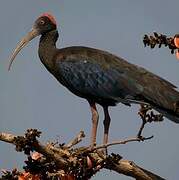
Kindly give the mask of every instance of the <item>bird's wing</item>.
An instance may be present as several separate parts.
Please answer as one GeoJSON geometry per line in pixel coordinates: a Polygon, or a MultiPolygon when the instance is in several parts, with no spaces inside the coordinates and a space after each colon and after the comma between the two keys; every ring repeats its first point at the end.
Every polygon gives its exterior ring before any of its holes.
{"type": "Polygon", "coordinates": [[[102,98],[106,98],[115,100],[119,102],[126,99],[135,102],[135,101],[141,103],[146,102],[151,104],[157,106],[161,107],[165,109],[173,109],[173,104],[178,103],[179,101],[179,93],[175,90],[175,86],[171,83],[160,77],[150,72],[145,69],[130,63],[121,58],[107,52],[90,48],[82,47],[71,47],[64,50],[68,52],[62,53],[68,56],[63,59],[58,61],[58,70],[63,78],[62,83],[74,93],[78,95],[96,96],[102,98]]]}
{"type": "Polygon", "coordinates": [[[128,77],[126,73],[123,71],[118,70],[120,69],[110,67],[106,68],[102,67],[100,64],[91,62],[87,60],[78,60],[72,61],[58,61],[59,65],[59,69],[61,81],[63,81],[62,85],[63,84],[74,93],[80,96],[87,97],[96,97],[99,99],[109,99],[113,100],[117,102],[122,102],[127,104],[127,99],[134,99],[137,95],[142,93],[143,89],[144,88],[131,77],[128,77]],[[125,101],[126,98],[126,103],[125,101]]]}
{"type": "Polygon", "coordinates": [[[59,50],[56,62],[57,63],[55,67],[57,67],[55,75],[57,79],[71,91],[77,95],[82,97],[89,98],[96,98],[98,103],[102,99],[113,100],[115,105],[116,102],[121,102],[125,104],[129,104],[133,102],[150,104],[154,108],[160,112],[173,121],[179,123],[179,92],[175,90],[176,87],[171,83],[160,77],[150,72],[145,69],[130,63],[121,58],[107,52],[95,49],[84,47],[70,47],[59,50]]]}
{"type": "Polygon", "coordinates": [[[134,77],[136,82],[142,86],[143,87],[143,91],[141,92],[141,96],[149,103],[154,106],[162,107],[164,109],[169,109],[173,111],[175,104],[179,102],[179,93],[175,90],[176,86],[164,79],[150,72],[145,69],[135,65],[130,64],[129,66],[128,64],[128,72],[126,72],[129,78],[130,77],[134,77]]]}

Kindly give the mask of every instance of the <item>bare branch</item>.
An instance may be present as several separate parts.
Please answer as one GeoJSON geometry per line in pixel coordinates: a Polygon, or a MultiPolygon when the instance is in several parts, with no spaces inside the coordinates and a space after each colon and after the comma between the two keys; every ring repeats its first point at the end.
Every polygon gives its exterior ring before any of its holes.
{"type": "Polygon", "coordinates": [[[138,142],[148,140],[153,138],[153,136],[149,136],[151,137],[147,137],[142,139],[139,137],[134,137],[128,138],[124,140],[114,141],[110,143],[106,144],[99,145],[94,148],[93,150],[95,150],[109,147],[110,146],[124,144],[131,142],[138,142]]]}
{"type": "Polygon", "coordinates": [[[142,134],[144,128],[147,123],[155,122],[159,122],[163,121],[163,115],[161,114],[155,114],[152,110],[152,108],[148,105],[141,104],[141,106],[138,113],[139,114],[142,121],[142,123],[137,135],[137,137],[141,139],[141,141],[148,139],[150,139],[154,137],[152,136],[151,136],[147,138],[143,137],[142,134]]]}
{"type": "Polygon", "coordinates": [[[121,160],[117,163],[113,163],[113,165],[110,164],[109,168],[107,164],[106,168],[111,170],[111,169],[119,173],[129,176],[136,178],[134,179],[147,180],[163,180],[165,179],[155,174],[136,165],[134,162],[126,160],[121,160]]]}
{"type": "Polygon", "coordinates": [[[14,142],[14,140],[16,136],[12,135],[14,134],[5,133],[1,132],[0,135],[0,140],[5,142],[13,144],[14,142]]]}
{"type": "Polygon", "coordinates": [[[65,145],[66,148],[70,148],[75,145],[82,141],[82,140],[85,136],[84,131],[80,131],[77,136],[70,141],[67,145],[65,145]]]}

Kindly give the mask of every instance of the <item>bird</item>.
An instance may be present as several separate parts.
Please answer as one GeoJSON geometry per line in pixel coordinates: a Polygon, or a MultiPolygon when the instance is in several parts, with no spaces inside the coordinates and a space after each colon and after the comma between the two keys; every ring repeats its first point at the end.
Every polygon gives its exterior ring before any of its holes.
{"type": "Polygon", "coordinates": [[[89,47],[81,46],[76,46],[66,47],[58,49],[56,45],[59,35],[55,18],[51,13],[47,12],[39,16],[35,21],[31,31],[19,42],[10,57],[9,70],[17,54],[33,39],[38,36],[40,36],[39,46],[38,50],[39,58],[46,68],[57,80],[60,83],[75,95],[85,99],[88,101],[91,113],[92,125],[91,129],[90,146],[93,149],[96,145],[96,139],[99,116],[98,111],[96,106],[97,104],[102,106],[104,113],[104,119],[103,123],[104,127],[103,140],[103,144],[108,144],[109,129],[111,120],[108,107],[115,106],[119,103],[129,106],[133,104],[145,105],[149,105],[170,120],[176,123],[179,123],[179,93],[176,89],[176,86],[159,76],[137,65],[135,65],[118,56],[106,51],[89,47]]]}

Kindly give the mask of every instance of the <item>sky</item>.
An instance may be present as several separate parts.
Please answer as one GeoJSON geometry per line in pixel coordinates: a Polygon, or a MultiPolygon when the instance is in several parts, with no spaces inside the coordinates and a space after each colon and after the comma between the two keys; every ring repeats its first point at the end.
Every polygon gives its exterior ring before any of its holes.
{"type": "MultiPolygon", "coordinates": [[[[167,48],[155,49],[144,48],[142,38],[144,34],[150,34],[155,31],[161,33],[171,36],[179,32],[178,19],[178,14],[179,0],[161,1],[123,0],[55,0],[51,1],[33,0],[29,1],[19,0],[1,0],[0,5],[0,20],[1,24],[0,33],[0,117],[0,131],[12,133],[19,135],[23,134],[27,128],[37,128],[43,132],[40,140],[43,142],[58,140],[61,142],[67,142],[78,133],[81,129],[85,131],[86,137],[81,145],[89,145],[91,124],[91,116],[89,106],[86,100],[77,97],[60,85],[52,75],[50,75],[40,61],[37,53],[39,37],[35,39],[17,56],[10,73],[7,70],[10,55],[17,43],[31,28],[37,17],[44,12],[51,12],[56,18],[60,35],[57,45],[60,48],[75,45],[80,45],[92,47],[108,51],[118,56],[122,57],[130,62],[141,66],[173,83],[179,87],[179,80],[178,75],[179,63],[167,48]]],[[[160,123],[152,123],[147,125],[144,130],[144,136],[155,135],[152,140],[144,142],[135,142],[124,145],[118,145],[109,148],[109,152],[119,153],[125,159],[132,160],[137,164],[167,179],[178,180],[179,156],[178,157],[179,142],[177,138],[179,136],[179,125],[178,125],[166,119],[160,123]]],[[[119,140],[136,135],[141,122],[137,114],[139,106],[135,105],[129,107],[119,104],[118,106],[109,108],[112,120],[111,124],[109,141],[119,140]]],[[[11,169],[15,167],[22,168],[25,158],[22,153],[18,153],[14,150],[14,146],[0,142],[0,168],[11,169]]],[[[96,180],[108,180],[109,178],[127,180],[131,178],[111,172],[107,170],[103,170],[91,179],[96,180]]],[[[98,144],[102,143],[103,125],[103,112],[99,105],[100,119],[98,131],[98,144]]]]}

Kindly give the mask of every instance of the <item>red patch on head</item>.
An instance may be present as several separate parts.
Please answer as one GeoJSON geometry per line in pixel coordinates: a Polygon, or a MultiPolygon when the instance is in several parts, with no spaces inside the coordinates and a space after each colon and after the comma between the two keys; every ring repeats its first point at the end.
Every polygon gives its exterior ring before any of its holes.
{"type": "Polygon", "coordinates": [[[54,17],[54,16],[49,13],[44,13],[39,17],[44,17],[44,16],[50,19],[51,22],[55,25],[57,25],[56,21],[54,17]]]}

